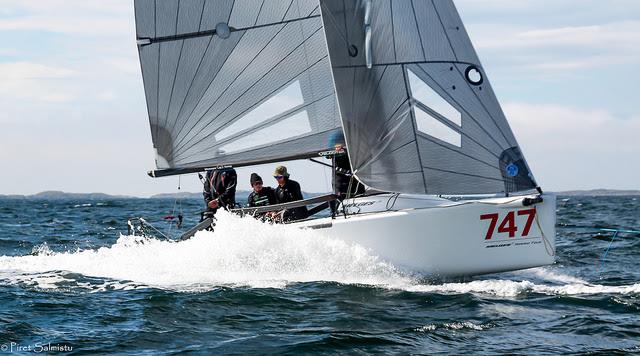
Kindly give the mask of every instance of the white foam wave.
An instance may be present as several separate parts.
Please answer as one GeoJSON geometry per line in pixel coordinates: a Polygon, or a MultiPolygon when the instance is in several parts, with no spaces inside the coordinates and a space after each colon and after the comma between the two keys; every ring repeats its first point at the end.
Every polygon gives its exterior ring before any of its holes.
{"type": "Polygon", "coordinates": [[[558,285],[536,284],[530,281],[525,280],[521,281],[503,280],[480,280],[466,283],[448,283],[436,285],[417,285],[408,287],[407,290],[415,292],[441,293],[448,294],[460,294],[469,293],[491,295],[502,297],[513,297],[527,293],[538,293],[550,295],[585,295],[608,294],[640,294],[640,283],[624,286],[610,286],[576,283],[558,285]]]}
{"type": "Polygon", "coordinates": [[[312,230],[302,230],[288,226],[263,224],[250,218],[244,219],[220,212],[215,233],[200,231],[190,240],[177,243],[133,236],[121,236],[114,245],[93,250],[58,252],[52,252],[47,245],[41,245],[29,256],[0,256],[0,279],[12,283],[21,283],[42,288],[82,287],[93,291],[140,288],[146,286],[176,290],[210,290],[219,286],[247,286],[257,288],[282,288],[295,282],[329,281],[350,284],[362,284],[423,293],[457,294],[470,293],[503,297],[512,297],[528,293],[540,293],[553,295],[640,294],[640,283],[626,286],[609,286],[590,284],[581,279],[544,268],[511,274],[511,278],[478,280],[464,283],[425,284],[389,265],[361,246],[326,237],[312,230]],[[73,274],[101,278],[90,282],[74,279],[73,274]]]}
{"type": "Polygon", "coordinates": [[[421,332],[430,332],[434,331],[438,329],[461,330],[469,330],[480,331],[489,329],[493,326],[490,324],[478,324],[468,321],[461,322],[455,322],[439,324],[430,324],[414,329],[414,331],[421,332]]]}
{"type": "Polygon", "coordinates": [[[383,262],[360,246],[321,236],[315,232],[281,225],[266,225],[249,218],[242,219],[228,214],[219,214],[215,233],[200,231],[190,240],[177,243],[132,236],[121,236],[114,245],[94,250],[54,253],[45,245],[34,251],[35,255],[14,257],[0,256],[0,277],[18,273],[36,276],[52,271],[65,271],[91,276],[123,281],[131,281],[155,287],[184,290],[209,289],[213,286],[228,285],[245,285],[255,287],[283,287],[292,282],[325,281],[369,284],[396,287],[408,284],[412,281],[400,273],[392,266],[383,262]]]}

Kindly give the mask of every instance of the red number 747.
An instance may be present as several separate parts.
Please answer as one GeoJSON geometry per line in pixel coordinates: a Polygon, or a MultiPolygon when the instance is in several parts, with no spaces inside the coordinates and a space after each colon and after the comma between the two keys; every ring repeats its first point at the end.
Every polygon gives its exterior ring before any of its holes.
{"type": "MultiPolygon", "coordinates": [[[[498,227],[498,233],[508,233],[510,238],[515,237],[515,235],[518,230],[515,220],[515,216],[516,212],[511,211],[507,214],[498,227]]],[[[527,215],[527,220],[521,235],[522,237],[526,237],[529,233],[536,214],[536,209],[529,209],[517,211],[518,216],[527,215]]],[[[485,239],[486,240],[490,240],[493,236],[495,228],[499,219],[499,213],[492,213],[490,214],[485,214],[480,216],[480,220],[491,220],[489,226],[485,239]]]]}

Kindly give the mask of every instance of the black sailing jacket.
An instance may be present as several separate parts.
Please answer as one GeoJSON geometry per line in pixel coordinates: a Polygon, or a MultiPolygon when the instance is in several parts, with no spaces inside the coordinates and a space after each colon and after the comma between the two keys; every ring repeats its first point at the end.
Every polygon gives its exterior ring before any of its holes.
{"type": "MultiPolygon", "coordinates": [[[[276,199],[278,204],[286,203],[300,200],[304,200],[299,183],[293,180],[287,179],[285,183],[282,187],[278,186],[275,191],[276,199]]],[[[293,220],[304,219],[308,217],[308,209],[304,206],[290,209],[284,214],[284,220],[293,220]]]]}
{"type": "Polygon", "coordinates": [[[207,211],[211,211],[215,213],[216,209],[211,209],[208,207],[208,203],[213,200],[218,200],[219,207],[232,208],[235,206],[235,197],[237,181],[237,176],[236,171],[232,168],[226,168],[228,169],[212,170],[207,172],[203,189],[203,193],[205,204],[207,211]]]}
{"type": "Polygon", "coordinates": [[[253,191],[249,194],[247,204],[250,207],[257,207],[271,205],[276,204],[276,199],[275,190],[270,187],[263,187],[260,192],[253,191]]]}

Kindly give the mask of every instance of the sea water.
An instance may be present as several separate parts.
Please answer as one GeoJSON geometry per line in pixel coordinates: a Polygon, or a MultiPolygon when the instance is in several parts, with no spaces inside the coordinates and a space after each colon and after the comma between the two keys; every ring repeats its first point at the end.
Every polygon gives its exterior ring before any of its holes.
{"type": "Polygon", "coordinates": [[[286,226],[265,224],[227,214],[219,214],[215,233],[201,231],[188,241],[175,242],[158,235],[152,238],[128,235],[126,221],[130,216],[142,216],[172,238],[181,232],[167,216],[185,215],[185,226],[196,223],[201,202],[148,199],[128,199],[97,201],[51,200],[0,200],[0,352],[21,351],[127,353],[302,353],[386,352],[391,353],[519,353],[640,352],[640,235],[618,235],[603,262],[608,242],[595,239],[594,227],[640,228],[640,197],[559,197],[558,208],[557,263],[552,266],[508,273],[442,281],[400,270],[364,247],[286,226]]]}

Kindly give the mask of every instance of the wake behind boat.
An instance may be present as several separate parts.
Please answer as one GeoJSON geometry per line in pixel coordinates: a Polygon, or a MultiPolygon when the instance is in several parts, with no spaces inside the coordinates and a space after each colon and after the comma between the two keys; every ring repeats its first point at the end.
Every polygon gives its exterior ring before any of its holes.
{"type": "MultiPolygon", "coordinates": [[[[220,167],[239,167],[332,155],[329,143],[335,134],[344,134],[354,179],[368,187],[364,195],[343,200],[335,216],[292,222],[293,226],[316,229],[329,236],[359,243],[391,263],[427,274],[466,275],[504,271],[552,264],[555,256],[555,196],[542,193],[531,172],[504,115],[452,1],[295,0],[287,1],[168,1],[135,0],[137,38],[157,167],[150,175],[156,177],[199,172],[220,167]],[[450,195],[467,196],[459,202],[440,197],[450,195]],[[502,197],[469,200],[476,194],[502,197]]],[[[327,202],[336,198],[331,194],[323,198],[267,208],[273,210],[327,202]]],[[[194,230],[212,225],[210,220],[194,230]]]]}

